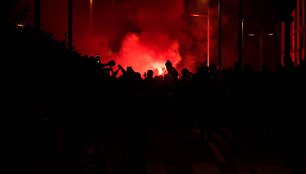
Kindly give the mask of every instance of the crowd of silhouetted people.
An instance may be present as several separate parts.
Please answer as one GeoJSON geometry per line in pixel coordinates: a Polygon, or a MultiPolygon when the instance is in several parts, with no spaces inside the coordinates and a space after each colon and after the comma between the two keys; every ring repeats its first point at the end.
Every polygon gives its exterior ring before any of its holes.
{"type": "Polygon", "coordinates": [[[302,121],[305,114],[305,60],[296,67],[277,66],[272,71],[264,67],[259,71],[253,70],[251,66],[237,63],[230,69],[218,70],[217,65],[205,66],[200,65],[195,73],[185,68],[178,71],[169,60],[165,62],[167,72],[163,75],[154,74],[154,70],[148,70],[143,78],[141,73],[134,71],[133,66],[123,67],[113,60],[104,62],[96,57],[80,55],[76,52],[67,50],[65,42],[53,40],[50,34],[24,29],[2,29],[1,35],[2,49],[2,64],[4,68],[3,88],[6,113],[2,116],[9,119],[8,140],[12,161],[25,171],[30,171],[34,173],[67,173],[67,170],[73,169],[82,174],[82,167],[87,169],[91,167],[102,172],[105,168],[105,160],[103,156],[110,149],[114,148],[116,173],[122,173],[129,168],[135,168],[144,173],[149,134],[150,130],[183,129],[188,130],[199,129],[206,141],[210,132],[226,126],[234,130],[237,137],[248,142],[274,146],[282,152],[290,164],[297,164],[304,160],[295,161],[291,159],[303,158],[305,153],[305,122],[302,121]]]}

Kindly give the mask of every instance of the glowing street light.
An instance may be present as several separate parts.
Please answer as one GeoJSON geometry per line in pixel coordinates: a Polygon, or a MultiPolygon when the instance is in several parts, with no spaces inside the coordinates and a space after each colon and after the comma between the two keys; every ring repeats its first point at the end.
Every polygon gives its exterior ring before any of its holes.
{"type": "Polygon", "coordinates": [[[195,17],[200,17],[202,15],[198,14],[189,14],[190,16],[195,17]]]}
{"type": "Polygon", "coordinates": [[[90,8],[92,9],[93,0],[90,0],[90,8]]]}
{"type": "Polygon", "coordinates": [[[15,25],[17,26],[16,27],[19,29],[23,29],[25,25],[26,24],[19,23],[15,25]]]}

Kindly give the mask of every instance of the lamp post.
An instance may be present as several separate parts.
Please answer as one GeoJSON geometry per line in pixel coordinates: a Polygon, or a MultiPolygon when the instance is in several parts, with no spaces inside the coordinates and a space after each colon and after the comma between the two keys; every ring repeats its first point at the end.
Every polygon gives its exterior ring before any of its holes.
{"type": "Polygon", "coordinates": [[[219,70],[223,69],[222,68],[222,0],[218,0],[218,54],[219,70]]]}
{"type": "Polygon", "coordinates": [[[93,33],[93,0],[90,0],[89,3],[90,13],[90,17],[89,21],[90,23],[89,25],[90,35],[94,34],[93,33]]]}
{"type": "Polygon", "coordinates": [[[73,33],[72,33],[73,31],[72,26],[73,28],[73,23],[72,18],[73,14],[72,9],[73,5],[72,1],[74,0],[68,0],[68,47],[69,51],[72,51],[73,47],[73,33]]]}
{"type": "Polygon", "coordinates": [[[210,64],[210,12],[208,9],[207,16],[207,66],[211,65],[210,64]]]}
{"type": "Polygon", "coordinates": [[[239,0],[239,5],[238,9],[239,7],[238,22],[238,61],[241,66],[242,66],[243,62],[243,30],[244,26],[243,11],[243,0],[239,0]]]}

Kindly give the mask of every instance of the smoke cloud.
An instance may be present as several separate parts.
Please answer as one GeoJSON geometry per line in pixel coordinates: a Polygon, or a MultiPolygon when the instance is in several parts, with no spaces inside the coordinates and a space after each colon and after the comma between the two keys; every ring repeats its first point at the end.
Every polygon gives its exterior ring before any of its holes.
{"type": "MultiPolygon", "coordinates": [[[[164,63],[169,59],[179,71],[183,68],[187,68],[194,72],[201,66],[211,63],[218,64],[217,46],[218,36],[218,18],[217,5],[215,2],[210,4],[205,0],[102,0],[104,1],[93,0],[92,9],[90,9],[90,0],[75,0],[73,6],[73,39],[76,50],[83,54],[91,55],[99,54],[103,63],[113,59],[119,64],[125,66],[132,66],[134,70],[143,73],[150,69],[154,70],[156,75],[164,70],[164,63]],[[208,23],[208,14],[209,16],[209,26],[208,23]]],[[[44,0],[42,3],[42,22],[43,28],[54,34],[56,38],[65,39],[67,29],[67,0],[60,1],[56,0],[44,0]]],[[[230,55],[234,55],[234,49],[228,50],[224,50],[225,45],[228,42],[223,42],[223,53],[232,59],[230,55]]],[[[230,37],[228,44],[233,46],[232,39],[237,36],[227,29],[226,33],[232,33],[226,37],[230,37]]],[[[230,18],[225,17],[226,13],[224,13],[224,25],[228,25],[230,18]]],[[[33,0],[25,0],[33,3],[33,0]]],[[[235,3],[230,3],[234,6],[235,3]]],[[[224,62],[231,60],[227,59],[224,62]]]]}

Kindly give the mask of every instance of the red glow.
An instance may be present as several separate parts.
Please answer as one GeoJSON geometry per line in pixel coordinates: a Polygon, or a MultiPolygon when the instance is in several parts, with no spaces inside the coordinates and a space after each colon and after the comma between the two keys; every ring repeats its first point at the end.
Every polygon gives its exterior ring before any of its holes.
{"type": "Polygon", "coordinates": [[[123,41],[121,50],[117,58],[118,62],[124,67],[128,66],[132,66],[134,70],[142,74],[148,70],[153,70],[155,75],[163,75],[166,71],[165,67],[165,63],[168,59],[173,63],[174,67],[181,59],[179,52],[179,46],[178,42],[174,40],[170,40],[167,36],[160,33],[155,33],[153,40],[148,39],[146,34],[141,35],[133,34],[128,34],[123,41]],[[155,44],[154,40],[159,43],[168,43],[166,44],[155,44]]]}
{"type": "Polygon", "coordinates": [[[190,16],[195,17],[200,17],[200,15],[198,14],[190,14],[190,16]]]}
{"type": "Polygon", "coordinates": [[[93,33],[93,0],[90,0],[89,4],[90,2],[89,6],[90,5],[89,9],[90,7],[90,16],[89,19],[90,17],[89,21],[90,19],[89,27],[90,32],[89,30],[90,33],[89,33],[91,37],[93,33]]]}
{"type": "MultiPolygon", "coordinates": [[[[211,64],[218,64],[218,40],[217,5],[213,1],[203,0],[155,0],[151,1],[137,0],[106,0],[102,1],[86,0],[75,0],[73,6],[73,42],[75,49],[82,54],[93,55],[97,54],[101,55],[101,61],[105,62],[110,59],[115,59],[117,63],[126,66],[133,66],[134,69],[142,73],[148,68],[157,70],[156,75],[163,72],[165,59],[169,59],[176,62],[174,64],[178,70],[186,68],[193,72],[200,66],[211,64]],[[128,44],[134,39],[130,39],[130,33],[134,33],[139,39],[138,43],[134,43],[134,52],[140,51],[142,52],[131,54],[132,50],[127,50],[128,44]],[[207,10],[209,10],[210,21],[207,21],[207,10]],[[139,57],[150,57],[143,60],[139,57]],[[150,53],[143,53],[144,49],[150,53]],[[148,63],[149,58],[152,62],[148,63]],[[151,33],[152,37],[148,37],[151,33]]],[[[56,39],[60,40],[67,39],[67,0],[60,1],[56,0],[45,0],[41,2],[41,28],[53,34],[56,39]]],[[[232,43],[237,40],[237,29],[232,25],[236,26],[236,17],[230,17],[236,14],[237,1],[223,1],[224,12],[222,20],[224,29],[222,47],[223,67],[230,67],[237,58],[237,44],[232,43]]],[[[22,0],[17,10],[30,9],[25,20],[27,27],[34,24],[34,0],[22,0]]]]}

